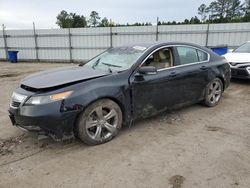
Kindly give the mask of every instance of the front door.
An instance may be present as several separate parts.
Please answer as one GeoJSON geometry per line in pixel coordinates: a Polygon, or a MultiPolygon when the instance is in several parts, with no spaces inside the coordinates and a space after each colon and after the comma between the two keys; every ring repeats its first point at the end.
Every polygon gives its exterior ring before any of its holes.
{"type": "Polygon", "coordinates": [[[136,73],[130,77],[130,81],[132,88],[132,99],[134,119],[147,117],[169,108],[182,100],[182,93],[178,84],[180,80],[178,73],[173,66],[175,57],[174,59],[172,48],[163,48],[155,52],[145,60],[143,66],[153,66],[157,68],[157,74],[143,74],[136,73]]]}

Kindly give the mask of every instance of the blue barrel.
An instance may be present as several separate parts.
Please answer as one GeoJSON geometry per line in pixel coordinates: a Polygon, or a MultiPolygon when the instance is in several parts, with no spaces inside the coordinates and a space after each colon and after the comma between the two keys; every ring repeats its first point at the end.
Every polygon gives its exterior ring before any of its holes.
{"type": "Polygon", "coordinates": [[[8,51],[8,60],[13,63],[17,63],[18,60],[17,55],[18,51],[8,51]]]}
{"type": "Polygon", "coordinates": [[[215,47],[211,48],[213,52],[214,52],[219,55],[223,55],[227,53],[228,51],[228,47],[226,46],[217,46],[219,47],[215,47]]]}

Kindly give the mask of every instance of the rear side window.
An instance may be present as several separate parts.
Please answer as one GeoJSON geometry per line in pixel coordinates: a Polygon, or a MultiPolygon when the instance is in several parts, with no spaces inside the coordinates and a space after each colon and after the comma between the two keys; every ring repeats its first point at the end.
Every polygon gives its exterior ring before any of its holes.
{"type": "Polygon", "coordinates": [[[205,61],[208,60],[208,54],[200,50],[194,49],[196,48],[188,47],[179,46],[178,48],[177,46],[177,50],[179,57],[181,65],[188,64],[192,63],[205,61]]]}
{"type": "Polygon", "coordinates": [[[207,61],[208,59],[208,54],[202,51],[198,50],[197,51],[200,63],[202,61],[207,61]]]}
{"type": "Polygon", "coordinates": [[[199,61],[198,56],[196,50],[196,49],[188,47],[177,47],[177,51],[180,59],[180,63],[183,64],[187,64],[197,62],[199,61]]]}

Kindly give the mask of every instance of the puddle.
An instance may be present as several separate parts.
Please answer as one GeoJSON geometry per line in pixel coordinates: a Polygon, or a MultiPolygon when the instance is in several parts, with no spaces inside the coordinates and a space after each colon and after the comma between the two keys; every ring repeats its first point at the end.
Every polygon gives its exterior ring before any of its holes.
{"type": "Polygon", "coordinates": [[[208,131],[214,132],[223,130],[223,128],[219,127],[211,126],[207,126],[206,129],[208,131]]]}
{"type": "Polygon", "coordinates": [[[7,74],[0,74],[0,78],[7,78],[19,76],[21,74],[13,73],[9,73],[7,74]]]}
{"type": "Polygon", "coordinates": [[[174,186],[171,188],[180,188],[183,183],[185,180],[185,178],[183,176],[179,175],[174,175],[176,176],[172,176],[169,180],[169,183],[172,185],[174,186]]]}

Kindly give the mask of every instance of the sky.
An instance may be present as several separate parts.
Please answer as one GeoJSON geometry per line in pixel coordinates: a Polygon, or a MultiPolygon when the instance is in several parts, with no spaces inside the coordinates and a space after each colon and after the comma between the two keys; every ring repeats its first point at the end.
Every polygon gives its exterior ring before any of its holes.
{"type": "Polygon", "coordinates": [[[125,0],[54,0],[0,0],[0,25],[4,24],[7,29],[31,29],[34,21],[37,29],[42,29],[59,28],[56,24],[56,17],[61,10],[65,10],[68,12],[73,12],[84,16],[88,18],[91,11],[93,10],[97,11],[102,18],[106,17],[113,20],[116,23],[127,24],[125,23],[146,22],[156,23],[157,15],[161,21],[182,21],[187,18],[188,20],[193,16],[197,15],[197,8],[203,3],[208,4],[213,0],[125,0]]]}

